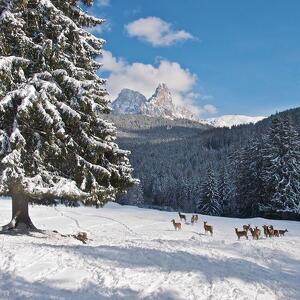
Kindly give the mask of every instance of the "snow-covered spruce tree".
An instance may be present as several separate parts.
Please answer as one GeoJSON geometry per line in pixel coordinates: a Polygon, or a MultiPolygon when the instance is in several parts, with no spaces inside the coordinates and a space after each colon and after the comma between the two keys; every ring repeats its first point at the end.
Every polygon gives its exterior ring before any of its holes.
{"type": "Polygon", "coordinates": [[[234,191],[233,180],[231,176],[230,178],[229,167],[229,162],[225,161],[221,168],[221,169],[218,182],[219,182],[218,187],[218,192],[219,196],[220,204],[222,208],[222,212],[225,216],[229,216],[231,212],[232,201],[234,197],[234,191]]]}
{"type": "Polygon", "coordinates": [[[222,208],[220,204],[220,200],[218,192],[218,185],[216,177],[214,172],[211,166],[208,169],[207,173],[207,177],[202,187],[201,196],[197,206],[197,210],[198,212],[203,214],[217,216],[221,215],[222,212],[222,208]]]}
{"type": "Polygon", "coordinates": [[[100,66],[95,60],[100,53],[104,41],[97,38],[82,28],[100,25],[103,21],[88,15],[80,9],[81,4],[92,5],[92,0],[77,1],[73,0],[0,0],[0,194],[12,196],[12,221],[1,230],[13,229],[23,222],[28,228],[34,228],[28,213],[28,202],[49,203],[54,199],[79,200],[88,205],[95,204],[101,206],[109,199],[113,199],[117,192],[127,189],[134,181],[131,175],[132,169],[129,163],[127,151],[120,150],[114,142],[116,127],[100,118],[100,114],[109,113],[107,95],[103,81],[95,74],[100,66]]]}
{"type": "Polygon", "coordinates": [[[263,141],[257,138],[254,138],[249,140],[248,144],[241,149],[236,157],[237,161],[236,186],[236,202],[239,215],[247,217],[252,216],[257,216],[259,213],[259,207],[266,199],[265,195],[265,191],[264,184],[262,178],[263,163],[264,159],[262,153],[262,149],[264,144],[263,141]]]}
{"type": "Polygon", "coordinates": [[[272,124],[269,133],[266,139],[265,147],[263,151],[263,155],[265,162],[262,177],[264,182],[268,203],[262,208],[272,212],[290,212],[300,214],[300,136],[290,123],[288,119],[281,119],[277,117],[273,117],[272,124]]]}

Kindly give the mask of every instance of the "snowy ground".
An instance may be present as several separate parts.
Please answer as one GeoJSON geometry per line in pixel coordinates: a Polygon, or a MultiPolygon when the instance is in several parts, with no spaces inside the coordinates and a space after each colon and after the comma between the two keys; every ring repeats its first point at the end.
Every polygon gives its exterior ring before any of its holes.
{"type": "MultiPolygon", "coordinates": [[[[200,216],[199,222],[196,226],[184,225],[182,232],[175,232],[170,220],[177,217],[176,213],[165,212],[129,207],[123,207],[110,203],[104,209],[83,208],[47,207],[37,206],[30,208],[33,221],[39,228],[56,230],[68,234],[86,231],[92,240],[86,246],[73,238],[63,238],[57,235],[14,236],[8,235],[0,235],[0,299],[175,299],[300,299],[300,222],[272,221],[261,219],[246,220],[200,216]],[[289,229],[286,237],[253,241],[253,239],[237,241],[234,231],[234,227],[249,223],[253,225],[273,224],[277,228],[289,229]],[[204,219],[214,225],[215,233],[214,237],[204,236],[202,225],[204,219]]],[[[4,224],[10,220],[10,200],[2,200],[0,204],[0,222],[4,224]]]]}

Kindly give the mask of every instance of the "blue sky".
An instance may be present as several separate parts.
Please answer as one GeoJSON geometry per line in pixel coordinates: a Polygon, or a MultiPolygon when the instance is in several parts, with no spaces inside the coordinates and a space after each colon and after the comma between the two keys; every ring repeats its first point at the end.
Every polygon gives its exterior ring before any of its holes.
{"type": "Polygon", "coordinates": [[[95,33],[107,40],[103,61],[105,69],[103,75],[109,78],[108,86],[113,98],[122,87],[133,88],[149,96],[157,83],[156,81],[166,81],[178,103],[198,108],[203,117],[228,114],[265,115],[300,105],[300,0],[250,0],[187,0],[183,1],[175,0],[95,0],[93,14],[107,19],[107,25],[95,33]]]}

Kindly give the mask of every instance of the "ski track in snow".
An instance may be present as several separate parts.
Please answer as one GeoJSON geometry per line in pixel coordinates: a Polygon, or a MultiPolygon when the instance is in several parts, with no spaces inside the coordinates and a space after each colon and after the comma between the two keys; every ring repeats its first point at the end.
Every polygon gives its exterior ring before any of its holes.
{"type": "MultiPolygon", "coordinates": [[[[174,218],[178,220],[177,213],[149,210],[109,203],[106,207],[99,209],[81,207],[77,208],[35,206],[30,208],[32,219],[39,228],[48,230],[47,234],[35,233],[26,236],[16,235],[0,235],[0,299],[139,299],[296,299],[300,299],[300,223],[288,221],[273,221],[261,219],[236,219],[201,216],[197,225],[183,224],[182,232],[175,232],[170,221],[174,218]],[[262,238],[258,241],[248,240],[237,241],[233,228],[249,223],[253,225],[273,224],[277,228],[290,230],[285,237],[270,239],[262,238]],[[51,232],[52,229],[64,234],[73,234],[79,231],[86,231],[92,240],[86,245],[72,238],[66,238],[51,232]],[[204,234],[202,226],[204,220],[213,225],[215,232],[213,237],[204,234]]],[[[3,199],[0,203],[0,221],[4,224],[9,220],[11,202],[3,199]]]]}

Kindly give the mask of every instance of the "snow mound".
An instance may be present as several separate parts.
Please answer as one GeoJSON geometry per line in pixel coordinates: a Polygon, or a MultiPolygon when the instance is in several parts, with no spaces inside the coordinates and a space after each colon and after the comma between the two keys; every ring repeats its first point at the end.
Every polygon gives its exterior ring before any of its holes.
{"type": "Polygon", "coordinates": [[[114,209],[120,209],[121,207],[121,205],[115,202],[110,201],[108,202],[104,205],[105,208],[114,209]]]}

